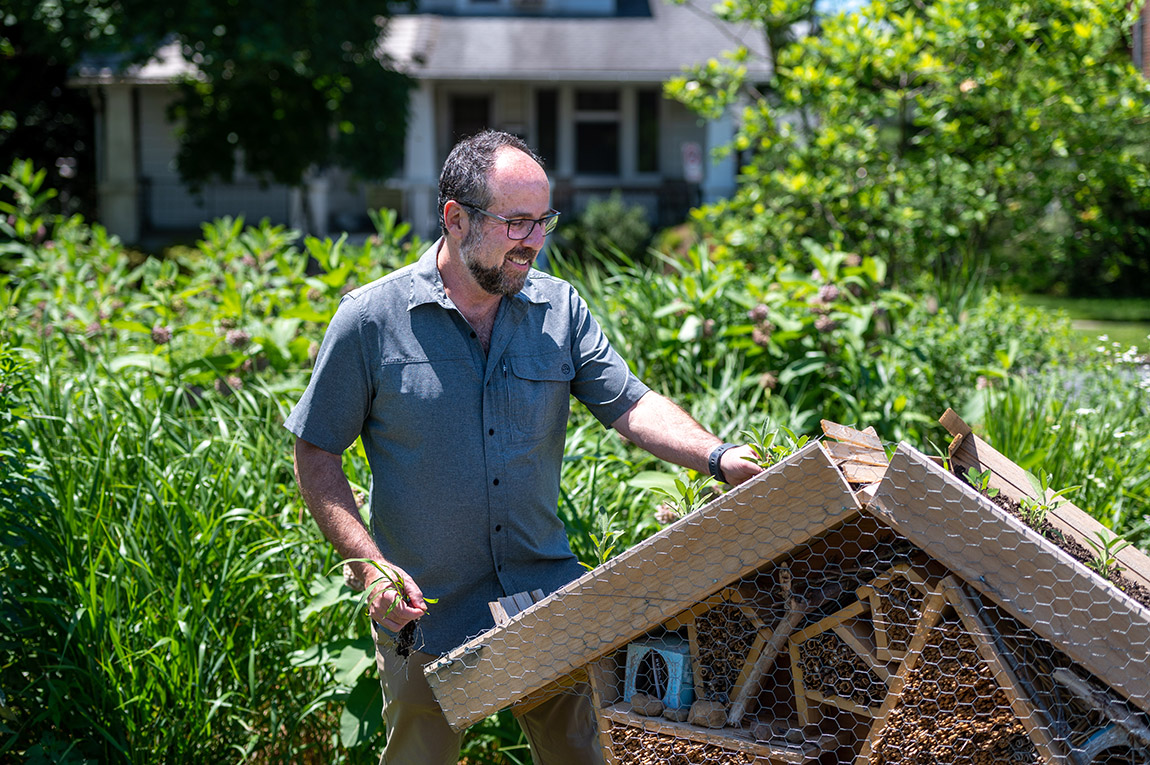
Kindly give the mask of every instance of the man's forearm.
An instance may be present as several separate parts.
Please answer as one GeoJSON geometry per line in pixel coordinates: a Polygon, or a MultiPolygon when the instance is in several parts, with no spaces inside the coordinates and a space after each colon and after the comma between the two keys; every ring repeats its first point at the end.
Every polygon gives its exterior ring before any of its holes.
{"type": "MultiPolygon", "coordinates": [[[[295,474],[305,503],[323,534],[333,545],[343,559],[383,559],[380,552],[361,520],[352,490],[343,471],[341,456],[327,452],[305,441],[297,440],[295,451],[295,474]]],[[[368,584],[378,576],[378,571],[369,564],[361,562],[352,564],[358,578],[368,584]]]]}
{"type": "Polygon", "coordinates": [[[370,591],[368,609],[373,619],[389,629],[398,630],[427,611],[421,590],[405,571],[385,560],[360,517],[351,488],[343,472],[341,456],[323,450],[301,439],[297,439],[295,447],[295,472],[304,500],[322,532],[344,559],[357,559],[351,566],[370,591]],[[384,574],[368,561],[374,561],[388,570],[384,574]],[[382,578],[381,586],[373,588],[373,583],[382,578]]]}
{"type": "MultiPolygon", "coordinates": [[[[668,399],[652,391],[647,393],[611,425],[622,435],[657,457],[704,474],[710,474],[709,457],[722,440],[706,430],[681,408],[668,399]]],[[[722,452],[719,464],[719,472],[727,484],[738,485],[762,471],[755,459],[755,452],[748,446],[739,446],[722,452]]]]}
{"type": "Polygon", "coordinates": [[[707,431],[679,406],[663,396],[652,391],[647,393],[611,426],[632,442],[659,458],[707,474],[707,458],[711,451],[721,443],[720,439],[707,431]]]}

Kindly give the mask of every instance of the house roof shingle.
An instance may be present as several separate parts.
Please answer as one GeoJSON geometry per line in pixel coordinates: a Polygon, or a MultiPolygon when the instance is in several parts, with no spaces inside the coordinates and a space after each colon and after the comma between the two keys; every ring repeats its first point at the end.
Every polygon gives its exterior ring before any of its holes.
{"type": "Polygon", "coordinates": [[[432,14],[415,14],[393,17],[383,48],[399,67],[421,80],[520,80],[661,82],[682,72],[684,66],[701,62],[744,44],[753,54],[752,74],[764,77],[769,71],[765,58],[766,42],[752,26],[720,23],[707,11],[689,2],[679,5],[660,0],[652,0],[650,16],[596,17],[498,16],[451,16],[432,14]]]}

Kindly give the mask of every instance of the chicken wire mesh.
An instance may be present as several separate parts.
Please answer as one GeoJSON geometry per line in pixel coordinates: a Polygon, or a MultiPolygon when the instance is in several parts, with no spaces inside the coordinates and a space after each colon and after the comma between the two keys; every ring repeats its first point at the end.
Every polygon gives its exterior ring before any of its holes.
{"type": "MultiPolygon", "coordinates": [[[[816,442],[553,594],[508,598],[504,622],[429,665],[424,672],[450,723],[460,729],[506,707],[521,712],[557,693],[584,693],[594,710],[606,763],[663,765],[793,763],[889,764],[910,763],[1064,763],[1068,765],[1150,763],[1150,610],[1096,572],[913,448],[900,446],[876,483],[853,483],[840,451],[816,442]]],[[[1150,569],[1128,555],[1134,580],[1150,569]]]]}

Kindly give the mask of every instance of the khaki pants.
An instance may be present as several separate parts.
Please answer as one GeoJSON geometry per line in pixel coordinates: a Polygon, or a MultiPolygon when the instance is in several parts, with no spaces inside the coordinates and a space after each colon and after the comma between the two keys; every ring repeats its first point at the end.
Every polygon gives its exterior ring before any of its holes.
{"type": "MultiPolygon", "coordinates": [[[[379,632],[373,626],[376,642],[376,657],[383,690],[387,741],[379,765],[456,765],[459,761],[461,735],[451,730],[423,674],[423,667],[436,659],[432,655],[414,651],[405,659],[396,654],[390,639],[385,633],[379,632]]],[[[533,765],[602,765],[603,757],[589,693],[560,693],[517,719],[530,745],[533,765]]]]}

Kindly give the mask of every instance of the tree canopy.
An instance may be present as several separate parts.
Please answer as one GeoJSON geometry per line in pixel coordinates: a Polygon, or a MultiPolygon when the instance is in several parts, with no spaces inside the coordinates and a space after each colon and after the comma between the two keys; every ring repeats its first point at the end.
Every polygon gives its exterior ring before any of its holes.
{"type": "Polygon", "coordinates": [[[668,85],[668,93],[705,115],[749,97],[733,147],[741,159],[742,182],[737,195],[698,214],[722,241],[753,259],[799,259],[805,237],[864,255],[881,256],[903,281],[926,272],[962,292],[988,273],[1026,272],[1031,288],[1126,292],[1150,285],[1150,87],[1129,61],[1128,43],[1133,13],[1124,0],[875,0],[857,12],[820,17],[809,0],[725,0],[718,8],[719,17],[758,24],[773,47],[774,78],[767,84],[747,82],[744,49],[702,65],[668,85]]]}
{"type": "MultiPolygon", "coordinates": [[[[193,0],[183,3],[156,3],[139,0],[12,0],[0,22],[0,46],[5,80],[39,83],[22,90],[20,99],[6,100],[0,123],[0,162],[28,154],[27,141],[13,139],[38,125],[78,120],[66,104],[55,106],[49,95],[63,92],[66,73],[82,56],[113,55],[121,66],[144,62],[164,42],[176,41],[196,72],[181,82],[170,116],[178,121],[180,140],[178,163],[181,176],[194,187],[214,178],[231,179],[239,161],[247,172],[266,181],[298,185],[309,168],[338,162],[366,177],[387,177],[402,158],[409,79],[388,67],[379,50],[389,5],[366,0],[244,0],[193,0]]],[[[90,141],[76,147],[74,142],[63,148],[90,150],[90,141]]],[[[55,157],[44,157],[40,164],[53,165],[55,157]]]]}

